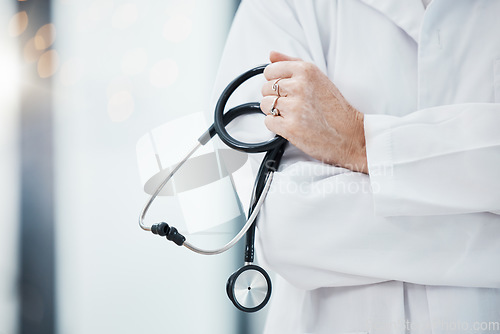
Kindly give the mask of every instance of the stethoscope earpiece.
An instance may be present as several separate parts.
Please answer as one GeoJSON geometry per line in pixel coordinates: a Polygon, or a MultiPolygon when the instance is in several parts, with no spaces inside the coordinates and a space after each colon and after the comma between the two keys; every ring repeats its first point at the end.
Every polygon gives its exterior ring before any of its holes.
{"type": "Polygon", "coordinates": [[[264,269],[256,265],[248,264],[238,270],[229,277],[226,286],[226,291],[229,298],[233,303],[235,307],[244,312],[255,312],[260,310],[266,305],[270,298],[272,289],[270,277],[264,269]]]}

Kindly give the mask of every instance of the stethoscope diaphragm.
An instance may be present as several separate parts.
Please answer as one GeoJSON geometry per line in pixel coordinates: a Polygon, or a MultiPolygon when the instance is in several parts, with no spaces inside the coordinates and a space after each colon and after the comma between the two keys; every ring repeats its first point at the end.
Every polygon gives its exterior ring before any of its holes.
{"type": "Polygon", "coordinates": [[[247,264],[239,269],[229,277],[226,286],[226,291],[229,298],[239,310],[247,312],[255,312],[263,308],[270,299],[272,287],[270,278],[266,271],[257,265],[247,264]]]}

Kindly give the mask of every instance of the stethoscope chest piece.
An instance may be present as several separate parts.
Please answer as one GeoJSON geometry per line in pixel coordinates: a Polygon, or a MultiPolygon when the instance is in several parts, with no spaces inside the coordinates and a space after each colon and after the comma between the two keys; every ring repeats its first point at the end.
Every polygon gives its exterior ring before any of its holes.
{"type": "Polygon", "coordinates": [[[272,287],[270,278],[266,271],[257,265],[249,264],[244,266],[230,276],[226,285],[226,290],[229,298],[239,310],[247,312],[256,312],[265,306],[270,299],[272,287]]]}

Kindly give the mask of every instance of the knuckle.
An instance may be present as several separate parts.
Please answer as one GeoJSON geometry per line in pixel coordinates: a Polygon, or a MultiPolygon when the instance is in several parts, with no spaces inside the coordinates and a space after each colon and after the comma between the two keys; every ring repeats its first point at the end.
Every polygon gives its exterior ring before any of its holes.
{"type": "Polygon", "coordinates": [[[299,68],[301,72],[307,72],[308,68],[308,63],[304,61],[300,61],[298,64],[299,68]]]}
{"type": "Polygon", "coordinates": [[[306,88],[307,88],[307,85],[305,80],[297,80],[296,87],[297,91],[297,95],[299,96],[303,96],[304,93],[306,88]]]}
{"type": "Polygon", "coordinates": [[[269,64],[269,65],[265,67],[263,74],[266,79],[268,80],[272,77],[272,73],[274,68],[273,64],[269,64]]]}
{"type": "Polygon", "coordinates": [[[309,77],[314,75],[316,71],[317,67],[312,63],[306,62],[302,62],[301,65],[301,70],[304,74],[304,75],[309,77]]]}
{"type": "Polygon", "coordinates": [[[290,84],[287,88],[287,92],[288,92],[292,95],[296,96],[300,96],[303,90],[304,86],[304,84],[302,80],[295,80],[294,78],[294,80],[290,82],[290,84]]]}

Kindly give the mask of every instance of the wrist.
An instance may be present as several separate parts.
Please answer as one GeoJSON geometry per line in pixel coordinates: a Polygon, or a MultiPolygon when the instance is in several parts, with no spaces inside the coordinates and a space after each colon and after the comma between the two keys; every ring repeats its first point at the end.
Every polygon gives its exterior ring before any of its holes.
{"type": "Polygon", "coordinates": [[[351,157],[353,165],[350,169],[356,172],[360,172],[365,174],[369,174],[367,159],[366,149],[366,145],[364,129],[364,114],[354,109],[355,115],[355,119],[353,139],[353,148],[351,157]]]}

